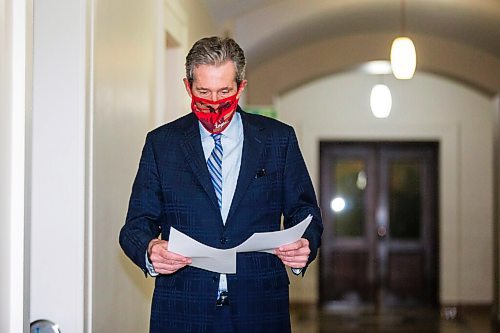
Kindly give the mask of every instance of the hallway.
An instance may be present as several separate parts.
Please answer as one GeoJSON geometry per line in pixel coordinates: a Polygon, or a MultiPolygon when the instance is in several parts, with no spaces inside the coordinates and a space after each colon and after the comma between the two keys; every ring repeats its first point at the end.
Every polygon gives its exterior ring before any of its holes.
{"type": "Polygon", "coordinates": [[[452,320],[447,320],[438,315],[437,310],[427,309],[415,310],[411,309],[387,312],[383,315],[376,315],[359,312],[355,313],[351,312],[338,313],[334,314],[330,313],[320,313],[315,309],[307,308],[303,306],[292,306],[291,310],[292,328],[293,332],[306,333],[495,333],[491,326],[490,313],[485,309],[472,309],[467,311],[467,313],[452,320]]]}
{"type": "MultiPolygon", "coordinates": [[[[186,51],[201,37],[220,35],[233,37],[244,49],[248,65],[245,76],[249,83],[239,101],[243,109],[269,114],[293,128],[318,199],[324,200],[324,211],[334,211],[332,204],[341,190],[321,195],[320,142],[432,142],[438,145],[436,195],[431,200],[435,222],[423,225],[417,239],[432,240],[429,246],[414,246],[419,251],[392,256],[383,240],[391,239],[388,172],[383,186],[369,187],[380,179],[381,155],[376,155],[370,176],[363,156],[340,161],[339,175],[352,174],[346,166],[354,166],[356,178],[348,176],[360,204],[366,202],[365,214],[347,229],[340,243],[332,245],[332,263],[315,261],[303,278],[290,277],[290,302],[313,305],[292,310],[293,332],[448,332],[500,332],[489,320],[500,323],[500,96],[500,0],[348,0],[326,1],[281,0],[156,0],[134,1],[108,0],[0,0],[0,203],[0,233],[6,238],[0,245],[0,260],[7,265],[0,279],[0,332],[25,332],[30,323],[43,317],[57,323],[64,333],[116,332],[141,333],[149,322],[151,296],[155,280],[145,276],[120,250],[117,237],[123,224],[145,137],[152,129],[193,111],[183,83],[186,51]],[[467,306],[486,309],[459,311],[458,319],[444,320],[436,310],[394,312],[376,316],[365,313],[321,313],[315,306],[325,294],[319,285],[326,267],[334,278],[348,272],[342,280],[327,279],[341,296],[357,286],[367,289],[366,278],[388,285],[376,272],[388,272],[396,286],[417,286],[411,278],[430,273],[435,304],[467,306]],[[417,69],[412,80],[398,80],[390,67],[391,42],[402,31],[413,39],[418,56],[417,69]],[[382,82],[391,92],[391,114],[383,120],[371,111],[371,91],[382,82]],[[365,202],[370,188],[378,190],[365,202]],[[135,314],[110,316],[106,308],[117,314],[135,314]],[[485,307],[493,304],[494,315],[485,307]]],[[[333,216],[323,222],[331,227],[330,239],[325,235],[321,251],[327,255],[328,245],[338,234],[333,216]]],[[[394,164],[413,171],[407,162],[394,164]]],[[[405,238],[404,248],[412,248],[405,238]]],[[[401,183],[394,177],[394,187],[401,183]]]]}

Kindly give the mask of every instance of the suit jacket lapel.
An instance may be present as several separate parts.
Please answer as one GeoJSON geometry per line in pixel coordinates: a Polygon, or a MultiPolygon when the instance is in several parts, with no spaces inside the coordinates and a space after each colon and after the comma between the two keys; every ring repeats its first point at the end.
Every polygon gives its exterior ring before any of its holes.
{"type": "Polygon", "coordinates": [[[264,147],[265,137],[265,133],[264,128],[252,122],[248,118],[246,113],[240,110],[243,126],[244,138],[240,170],[235,191],[226,222],[226,226],[236,210],[238,205],[245,193],[249,185],[255,178],[259,161],[264,147]]]}
{"type": "Polygon", "coordinates": [[[185,135],[185,139],[181,143],[182,149],[190,166],[215,207],[219,209],[217,200],[204,157],[204,155],[198,124],[196,117],[192,114],[183,125],[181,129],[185,135]]]}

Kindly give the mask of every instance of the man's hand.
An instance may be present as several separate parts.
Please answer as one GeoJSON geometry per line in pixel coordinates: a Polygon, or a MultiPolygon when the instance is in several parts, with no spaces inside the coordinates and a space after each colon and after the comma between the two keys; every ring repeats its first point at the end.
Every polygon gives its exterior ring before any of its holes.
{"type": "Polygon", "coordinates": [[[192,261],[191,259],[172,252],[168,251],[168,241],[158,239],[154,239],[150,241],[148,248],[148,252],[149,258],[156,272],[160,274],[171,274],[191,263],[192,261]]]}
{"type": "Polygon", "coordinates": [[[275,250],[275,254],[279,257],[284,264],[292,268],[302,268],[306,266],[310,252],[309,245],[309,240],[302,238],[297,241],[283,246],[282,246],[275,250]]]}

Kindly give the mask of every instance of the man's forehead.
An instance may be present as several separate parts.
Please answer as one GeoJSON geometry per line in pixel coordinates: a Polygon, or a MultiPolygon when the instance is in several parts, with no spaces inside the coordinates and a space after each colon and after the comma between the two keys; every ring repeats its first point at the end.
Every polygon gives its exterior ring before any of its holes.
{"type": "Polygon", "coordinates": [[[226,88],[233,88],[237,86],[236,75],[235,73],[205,72],[197,72],[195,69],[193,76],[192,87],[196,87],[198,89],[205,89],[216,87],[219,89],[226,88]]]}
{"type": "MultiPolygon", "coordinates": [[[[208,84],[206,84],[206,85],[200,82],[195,80],[194,82],[193,80],[193,88],[197,90],[210,90],[214,88],[212,85],[208,84]]],[[[231,82],[227,84],[217,85],[217,90],[230,89],[231,89],[237,86],[236,81],[231,81],[231,82]]]]}
{"type": "Polygon", "coordinates": [[[196,64],[194,67],[195,70],[201,67],[215,68],[228,67],[228,68],[231,67],[236,71],[236,64],[231,60],[227,60],[222,62],[204,63],[196,64]]]}
{"type": "Polygon", "coordinates": [[[194,67],[193,71],[193,75],[195,78],[196,74],[203,73],[212,73],[212,74],[225,72],[223,73],[230,73],[235,76],[236,76],[236,67],[232,61],[226,61],[226,62],[218,64],[199,64],[194,67]]]}

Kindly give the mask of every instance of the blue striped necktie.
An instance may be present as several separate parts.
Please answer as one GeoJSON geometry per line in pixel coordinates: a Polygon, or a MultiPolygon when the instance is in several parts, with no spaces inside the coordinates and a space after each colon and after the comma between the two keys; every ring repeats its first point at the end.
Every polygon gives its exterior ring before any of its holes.
{"type": "Polygon", "coordinates": [[[215,145],[207,161],[208,168],[209,172],[215,191],[217,197],[218,203],[220,210],[222,207],[222,162],[223,150],[221,142],[221,134],[219,133],[217,134],[211,134],[212,138],[214,139],[215,145]]]}
{"type": "MultiPolygon", "coordinates": [[[[223,150],[221,142],[221,134],[220,133],[216,134],[210,134],[214,140],[215,145],[207,161],[208,170],[214,187],[218,202],[219,209],[223,208],[222,207],[222,162],[223,150]]],[[[221,292],[227,292],[227,282],[225,274],[221,274],[219,284],[218,294],[217,296],[219,299],[221,292]]]]}

